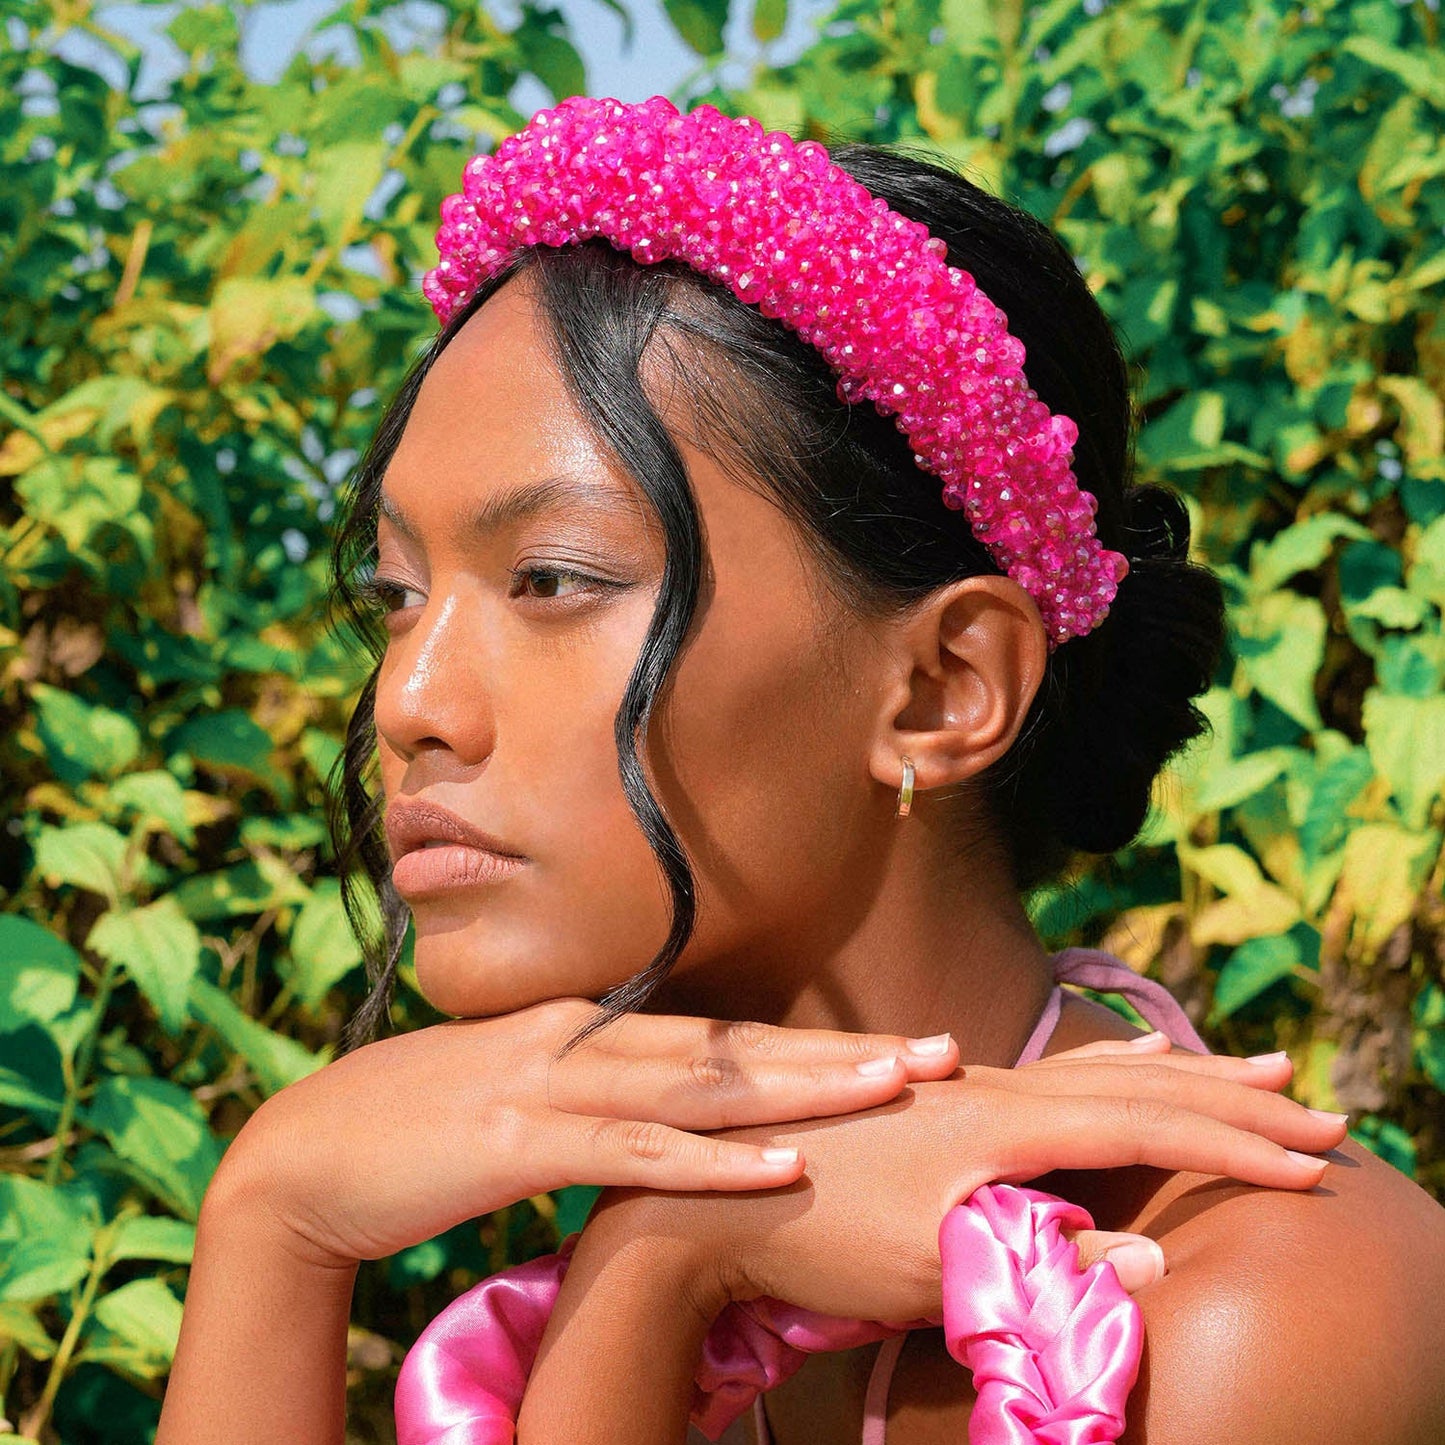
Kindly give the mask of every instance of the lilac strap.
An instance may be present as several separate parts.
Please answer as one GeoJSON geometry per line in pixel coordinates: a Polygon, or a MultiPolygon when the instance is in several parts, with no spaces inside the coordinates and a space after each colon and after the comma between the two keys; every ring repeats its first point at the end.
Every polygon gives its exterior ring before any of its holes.
{"type": "Polygon", "coordinates": [[[865,1399],[862,1439],[861,1445],[885,1445],[887,1414],[887,1399],[892,1376],[907,1338],[907,1334],[901,1334],[884,1342],[880,1348],[871,1374],[865,1399]]]}

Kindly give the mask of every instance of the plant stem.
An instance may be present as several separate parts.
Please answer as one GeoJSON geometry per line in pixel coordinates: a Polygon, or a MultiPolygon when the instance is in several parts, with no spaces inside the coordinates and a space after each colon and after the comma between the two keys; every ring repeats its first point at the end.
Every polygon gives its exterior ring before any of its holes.
{"type": "Polygon", "coordinates": [[[47,1162],[44,1183],[53,1186],[59,1182],[66,1155],[66,1143],[72,1130],[81,1092],[88,1082],[96,1045],[116,979],[117,965],[107,960],[98,981],[90,1025],[77,1048],[75,1059],[65,1068],[67,1089],[56,1128],[57,1147],[47,1162]]]}
{"type": "Polygon", "coordinates": [[[21,1421],[20,1434],[37,1439],[49,1418],[55,1399],[79,1340],[81,1330],[93,1307],[100,1282],[110,1264],[110,1247],[115,1228],[115,1223],[98,1232],[90,1269],[49,1369],[40,1399],[21,1421]]]}

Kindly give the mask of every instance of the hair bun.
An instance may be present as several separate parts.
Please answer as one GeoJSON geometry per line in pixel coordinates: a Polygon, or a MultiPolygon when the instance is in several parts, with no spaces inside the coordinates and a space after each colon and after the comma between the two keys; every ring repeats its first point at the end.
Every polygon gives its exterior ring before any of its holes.
{"type": "Polygon", "coordinates": [[[1069,715],[1054,732],[1051,793],[1059,836],[1073,849],[1104,854],[1128,845],[1147,817],[1154,781],[1166,761],[1208,726],[1193,701],[1211,685],[1224,640],[1223,590],[1213,573],[1188,561],[1190,530],[1187,508],[1178,496],[1156,485],[1128,490],[1123,531],[1131,564],[1104,624],[1088,637],[1075,640],[1067,647],[1069,715]]]}
{"type": "Polygon", "coordinates": [[[1185,562],[1188,556],[1191,528],[1187,506],[1179,495],[1155,484],[1129,487],[1124,495],[1124,551],[1132,566],[1136,560],[1167,560],[1185,562]]]}

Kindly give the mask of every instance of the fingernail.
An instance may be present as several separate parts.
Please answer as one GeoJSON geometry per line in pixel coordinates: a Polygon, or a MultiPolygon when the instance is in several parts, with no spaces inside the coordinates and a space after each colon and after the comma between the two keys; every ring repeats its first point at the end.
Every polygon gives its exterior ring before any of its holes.
{"type": "Polygon", "coordinates": [[[1270,1065],[1287,1058],[1287,1054],[1284,1050],[1271,1053],[1247,1057],[1246,1061],[1257,1065],[1270,1065]]]}
{"type": "Polygon", "coordinates": [[[1321,1169],[1327,1166],[1328,1161],[1309,1154],[1290,1150],[1285,1150],[1290,1158],[1302,1164],[1317,1167],[1321,1169]]]}
{"type": "Polygon", "coordinates": [[[940,1056],[947,1051],[951,1038],[951,1034],[946,1033],[924,1038],[907,1040],[908,1051],[913,1054],[923,1056],[940,1056]]]}
{"type": "Polygon", "coordinates": [[[797,1160],[800,1154],[796,1148],[775,1147],[763,1149],[761,1153],[761,1158],[766,1164],[776,1166],[793,1165],[797,1160]]]}
{"type": "Polygon", "coordinates": [[[1108,1249],[1104,1257],[1113,1265],[1121,1285],[1130,1293],[1162,1278],[1165,1272],[1165,1263],[1162,1248],[1152,1239],[1141,1238],[1108,1249]]]}
{"type": "Polygon", "coordinates": [[[1307,1111],[1317,1118],[1333,1124],[1348,1123],[1349,1114],[1320,1110],[1311,1108],[1307,1111]]]}
{"type": "Polygon", "coordinates": [[[1162,1030],[1155,1030],[1146,1034],[1129,1039],[1127,1042],[1132,1045],[1139,1045],[1151,1042],[1163,1037],[1162,1030]]]}
{"type": "Polygon", "coordinates": [[[898,1059],[895,1055],[866,1060],[855,1065],[857,1073],[869,1077],[877,1077],[886,1075],[893,1072],[898,1063],[898,1059]]]}

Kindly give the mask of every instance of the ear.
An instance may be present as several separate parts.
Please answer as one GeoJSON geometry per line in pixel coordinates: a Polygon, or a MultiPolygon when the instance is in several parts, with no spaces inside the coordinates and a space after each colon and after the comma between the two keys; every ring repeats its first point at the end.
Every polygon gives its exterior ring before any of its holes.
{"type": "Polygon", "coordinates": [[[1035,602],[1019,584],[1006,577],[980,575],[937,589],[894,625],[886,644],[893,663],[886,671],[882,709],[870,758],[871,776],[895,791],[901,786],[904,755],[914,764],[916,791],[940,788],[978,775],[1006,754],[1022,727],[1044,675],[1047,661],[1046,632],[1035,602]]]}

